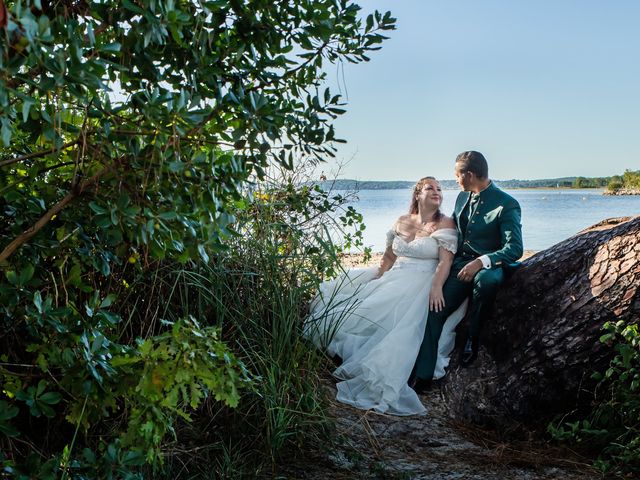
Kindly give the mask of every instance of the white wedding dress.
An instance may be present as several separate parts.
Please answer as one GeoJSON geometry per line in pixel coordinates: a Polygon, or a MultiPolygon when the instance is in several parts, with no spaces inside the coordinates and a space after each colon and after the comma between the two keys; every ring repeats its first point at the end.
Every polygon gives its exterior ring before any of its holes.
{"type": "MultiPolygon", "coordinates": [[[[379,268],[353,269],[334,280],[323,283],[317,296],[312,303],[310,315],[305,325],[305,333],[319,348],[327,350],[330,355],[339,355],[344,361],[332,374],[342,381],[337,383],[337,400],[362,409],[372,409],[379,412],[400,415],[422,414],[426,412],[416,393],[407,384],[424,335],[429,309],[428,301],[431,284],[438,261],[438,248],[442,247],[454,253],[457,247],[457,232],[453,229],[440,229],[430,235],[407,242],[391,230],[387,235],[387,246],[391,245],[398,258],[391,269],[378,279],[372,279],[379,268]]],[[[455,335],[454,328],[464,316],[466,301],[446,322],[440,340],[438,358],[434,378],[442,378],[454,345],[455,335]]]]}

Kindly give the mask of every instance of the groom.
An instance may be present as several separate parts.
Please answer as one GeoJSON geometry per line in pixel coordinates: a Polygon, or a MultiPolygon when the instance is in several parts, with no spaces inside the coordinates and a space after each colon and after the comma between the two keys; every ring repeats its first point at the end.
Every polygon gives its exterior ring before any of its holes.
{"type": "Polygon", "coordinates": [[[463,191],[457,197],[453,216],[458,232],[458,248],[448,278],[443,287],[445,305],[442,311],[429,311],[425,335],[417,359],[410,385],[419,393],[429,388],[436,364],[439,338],[447,317],[456,310],[467,297],[471,296],[467,314],[468,326],[467,340],[461,355],[461,364],[465,366],[471,364],[477,356],[479,335],[482,322],[489,312],[499,287],[505,277],[504,268],[515,267],[523,252],[521,228],[521,209],[517,201],[494,185],[488,176],[488,165],[483,155],[475,151],[466,151],[457,156],[455,164],[456,181],[463,191]]]}

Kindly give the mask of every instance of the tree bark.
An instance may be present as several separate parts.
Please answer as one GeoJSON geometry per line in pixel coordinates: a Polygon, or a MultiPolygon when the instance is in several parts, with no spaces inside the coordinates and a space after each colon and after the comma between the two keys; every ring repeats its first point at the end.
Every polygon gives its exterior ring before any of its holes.
{"type": "Polygon", "coordinates": [[[614,349],[599,342],[604,322],[622,320],[636,324],[640,318],[640,220],[640,216],[606,220],[526,260],[500,291],[492,314],[484,325],[479,358],[470,368],[460,369],[456,358],[452,358],[450,377],[443,390],[452,416],[471,422],[485,424],[533,423],[545,422],[555,415],[569,412],[591,401],[595,382],[591,377],[593,371],[604,371],[614,353],[614,349]]]}

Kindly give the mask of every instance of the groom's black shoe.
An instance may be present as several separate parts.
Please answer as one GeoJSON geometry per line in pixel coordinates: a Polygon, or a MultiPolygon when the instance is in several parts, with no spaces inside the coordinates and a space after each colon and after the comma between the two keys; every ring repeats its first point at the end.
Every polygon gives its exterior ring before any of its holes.
{"type": "Polygon", "coordinates": [[[477,357],[478,353],[478,346],[479,344],[477,336],[470,336],[467,340],[461,354],[460,360],[461,366],[465,367],[470,365],[474,362],[477,357]]]}
{"type": "Polygon", "coordinates": [[[424,393],[430,389],[432,385],[432,381],[430,380],[420,378],[415,376],[409,378],[408,385],[418,394],[424,393]]]}

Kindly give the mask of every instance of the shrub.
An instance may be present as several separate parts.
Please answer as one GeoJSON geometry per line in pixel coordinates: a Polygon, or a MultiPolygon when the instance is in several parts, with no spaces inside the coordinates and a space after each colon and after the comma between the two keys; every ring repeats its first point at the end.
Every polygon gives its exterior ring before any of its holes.
{"type": "MultiPolygon", "coordinates": [[[[247,315],[272,313],[263,322],[286,315],[275,292],[256,295],[265,310],[236,309],[234,301],[272,288],[262,272],[286,275],[278,281],[305,278],[295,252],[313,255],[311,244],[306,252],[283,242],[284,253],[240,243],[258,237],[248,215],[257,208],[251,198],[251,186],[266,180],[268,170],[276,165],[292,173],[302,158],[317,163],[333,156],[335,137],[332,121],[343,112],[341,98],[323,87],[326,62],[360,62],[385,39],[382,32],[393,28],[394,19],[376,12],[363,21],[358,16],[359,6],[349,1],[274,2],[265,0],[201,2],[151,1],[56,2],[26,1],[0,2],[0,248],[0,448],[4,473],[42,478],[73,476],[111,478],[141,475],[148,469],[170,469],[194,423],[188,421],[205,411],[224,419],[214,452],[227,451],[229,458],[246,458],[246,450],[231,451],[222,445],[235,444],[231,418],[245,415],[257,439],[267,428],[258,419],[277,421],[284,394],[268,392],[269,382],[280,386],[280,379],[264,377],[256,338],[242,331],[263,334],[262,328],[239,327],[248,318],[261,327],[264,319],[247,315]],[[248,399],[256,396],[274,404],[253,416],[243,406],[243,389],[248,399]],[[213,300],[212,291],[225,292],[227,313],[213,300]],[[259,264],[277,254],[279,270],[259,264]]],[[[292,435],[288,429],[273,436],[271,460],[292,435]]],[[[290,301],[299,301],[310,292],[293,282],[290,301]]],[[[329,264],[308,269],[319,278],[329,264]]],[[[274,222],[268,230],[281,233],[284,227],[274,222]]],[[[293,216],[305,216],[305,203],[293,216]]],[[[292,200],[300,193],[293,187],[292,200]]]]}
{"type": "Polygon", "coordinates": [[[622,181],[610,181],[607,185],[607,190],[614,192],[621,189],[624,185],[622,181]]]}
{"type": "Polygon", "coordinates": [[[616,354],[605,373],[596,373],[592,376],[599,381],[592,411],[587,418],[569,422],[563,421],[558,425],[549,424],[549,430],[553,437],[559,440],[572,442],[595,453],[598,457],[596,464],[603,472],[623,474],[640,471],[640,335],[637,324],[626,325],[623,321],[615,323],[606,323],[603,328],[607,332],[599,339],[604,343],[614,346],[616,354]]]}

